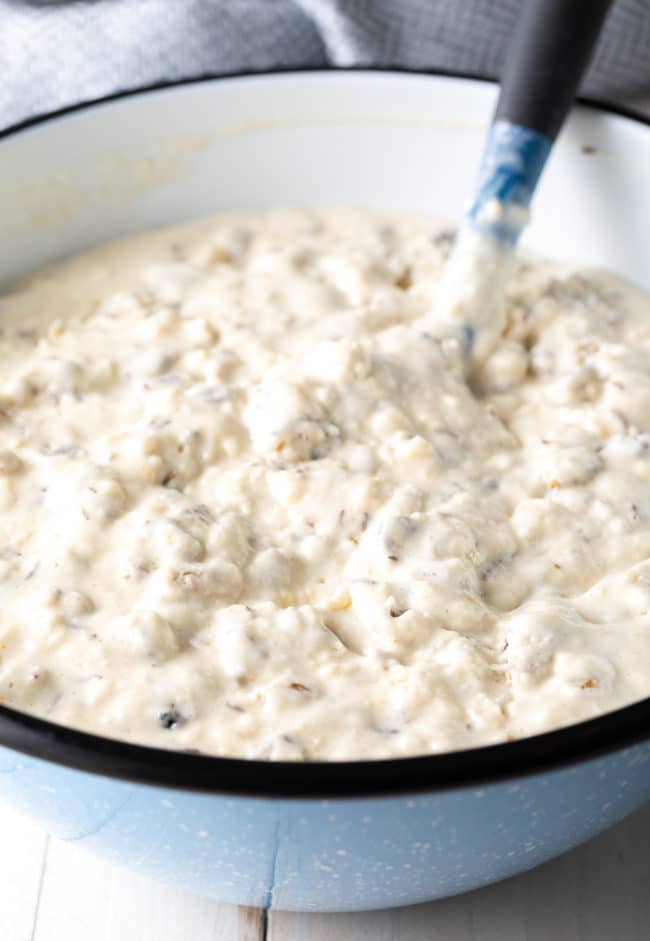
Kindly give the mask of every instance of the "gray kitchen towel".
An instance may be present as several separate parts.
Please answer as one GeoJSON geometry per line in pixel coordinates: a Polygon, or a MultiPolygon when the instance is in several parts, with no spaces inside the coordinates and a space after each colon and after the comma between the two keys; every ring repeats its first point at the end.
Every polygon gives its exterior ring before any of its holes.
{"type": "MultiPolygon", "coordinates": [[[[34,115],[122,90],[199,75],[306,66],[314,67],[369,65],[451,70],[491,76],[498,75],[521,0],[0,0],[0,128],[34,115]]],[[[650,94],[650,0],[616,0],[583,89],[588,94],[613,101],[650,94]]]]}

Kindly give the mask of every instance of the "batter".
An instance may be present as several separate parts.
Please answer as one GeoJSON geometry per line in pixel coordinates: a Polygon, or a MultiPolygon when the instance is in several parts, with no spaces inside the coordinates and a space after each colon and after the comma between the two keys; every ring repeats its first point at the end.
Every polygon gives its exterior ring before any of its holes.
{"type": "Polygon", "coordinates": [[[456,341],[433,338],[429,319],[452,234],[428,218],[338,209],[226,216],[125,240],[40,272],[0,301],[0,692],[3,704],[107,736],[164,747],[271,760],[325,760],[392,757],[458,749],[525,736],[602,713],[650,694],[650,300],[610,274],[580,272],[546,262],[520,261],[509,291],[507,332],[468,386],[456,341]]]}

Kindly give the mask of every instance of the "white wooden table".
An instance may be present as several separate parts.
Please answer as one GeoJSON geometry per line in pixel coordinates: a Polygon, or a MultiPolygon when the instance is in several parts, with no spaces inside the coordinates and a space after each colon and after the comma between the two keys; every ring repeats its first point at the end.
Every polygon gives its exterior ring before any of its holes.
{"type": "Polygon", "coordinates": [[[358,914],[308,915],[240,909],[173,890],[101,863],[73,845],[56,842],[0,804],[0,941],[497,941],[647,941],[650,937],[650,805],[587,845],[522,876],[454,899],[403,909],[358,914]]]}

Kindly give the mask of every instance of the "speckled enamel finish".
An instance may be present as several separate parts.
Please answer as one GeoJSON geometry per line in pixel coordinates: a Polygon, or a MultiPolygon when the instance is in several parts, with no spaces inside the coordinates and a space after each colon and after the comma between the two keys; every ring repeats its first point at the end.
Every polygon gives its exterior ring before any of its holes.
{"type": "Polygon", "coordinates": [[[0,795],[42,824],[56,836],[79,844],[115,863],[198,893],[239,904],[311,911],[339,911],[411,904],[468,890],[528,869],[584,841],[628,814],[650,797],[650,743],[592,761],[540,775],[473,788],[407,796],[324,800],[254,799],[196,793],[138,785],[82,773],[0,749],[0,795]]]}
{"type": "MultiPolygon", "coordinates": [[[[529,776],[509,757],[508,774],[489,784],[492,759],[481,758],[465,779],[480,783],[439,790],[433,765],[420,775],[421,790],[329,800],[219,794],[222,763],[214,762],[214,790],[195,791],[130,783],[125,768],[142,760],[118,758],[125,778],[101,776],[65,766],[65,750],[72,765],[109,770],[113,745],[66,744],[51,731],[24,730],[8,715],[2,717],[3,736],[22,751],[0,746],[0,795],[62,839],[76,842],[111,861],[193,891],[244,904],[303,910],[361,909],[413,903],[464,891],[528,869],[597,834],[650,798],[650,739],[636,716],[634,739],[608,734],[607,754],[600,752],[599,729],[583,732],[593,758],[580,762],[564,752],[562,766],[551,770],[556,746],[541,742],[525,747],[527,768],[546,768],[529,776]],[[643,743],[622,749],[624,739],[643,743]]],[[[1,284],[59,256],[138,230],[224,210],[300,204],[353,204],[427,212],[458,218],[477,165],[496,90],[488,84],[434,76],[360,72],[261,76],[210,81],[137,95],[79,111],[9,135],[0,142],[1,284]]],[[[529,250],[611,269],[650,290],[650,268],[647,263],[647,221],[650,216],[650,132],[642,123],[581,108],[573,114],[555,148],[540,188],[534,223],[523,237],[529,250]]],[[[374,769],[364,771],[362,790],[353,766],[342,787],[367,795],[372,788],[374,769]]],[[[263,795],[272,791],[257,770],[245,788],[263,795]]],[[[497,747],[500,755],[522,754],[516,744],[497,747]]],[[[620,722],[621,735],[630,732],[629,718],[620,722]]],[[[448,759],[466,766],[462,755],[448,759]]]]}

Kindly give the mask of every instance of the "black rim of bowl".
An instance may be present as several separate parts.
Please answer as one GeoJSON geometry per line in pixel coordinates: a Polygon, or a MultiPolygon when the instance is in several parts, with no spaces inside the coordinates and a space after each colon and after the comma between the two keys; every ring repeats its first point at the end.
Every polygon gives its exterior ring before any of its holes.
{"type": "MultiPolygon", "coordinates": [[[[84,772],[146,784],[220,794],[226,793],[269,798],[296,797],[329,799],[347,797],[366,797],[445,790],[455,787],[477,787],[497,780],[518,778],[591,759],[638,745],[650,738],[650,697],[641,701],[587,721],[515,741],[454,752],[414,757],[367,761],[306,762],[277,762],[229,758],[149,747],[82,732],[0,705],[0,746],[37,758],[84,772]]],[[[126,98],[204,82],[226,82],[244,78],[294,74],[371,73],[428,76],[493,83],[490,77],[440,70],[413,70],[396,67],[368,68],[343,69],[312,68],[246,72],[223,75],[207,74],[123,91],[35,116],[0,131],[0,140],[73,113],[126,98]]],[[[628,109],[589,99],[580,99],[580,104],[650,126],[650,118],[628,109]]]]}

